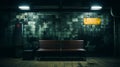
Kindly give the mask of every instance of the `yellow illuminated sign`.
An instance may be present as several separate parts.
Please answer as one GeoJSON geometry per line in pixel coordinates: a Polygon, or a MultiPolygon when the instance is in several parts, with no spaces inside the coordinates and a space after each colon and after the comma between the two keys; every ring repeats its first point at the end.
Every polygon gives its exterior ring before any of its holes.
{"type": "Polygon", "coordinates": [[[100,25],[101,21],[101,19],[99,18],[84,18],[84,24],[87,25],[100,25]]]}

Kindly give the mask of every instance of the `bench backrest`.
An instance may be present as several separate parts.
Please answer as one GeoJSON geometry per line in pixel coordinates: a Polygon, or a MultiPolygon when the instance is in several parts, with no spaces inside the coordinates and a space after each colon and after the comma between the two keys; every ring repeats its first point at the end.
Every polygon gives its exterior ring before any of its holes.
{"type": "Polygon", "coordinates": [[[40,48],[45,49],[59,49],[60,47],[60,41],[58,40],[39,40],[40,48]]]}
{"type": "Polygon", "coordinates": [[[62,41],[62,43],[61,48],[64,49],[78,49],[83,48],[83,46],[84,40],[66,40],[62,41]]]}
{"type": "Polygon", "coordinates": [[[40,48],[45,49],[78,49],[83,48],[84,42],[84,40],[39,40],[40,48]]]}

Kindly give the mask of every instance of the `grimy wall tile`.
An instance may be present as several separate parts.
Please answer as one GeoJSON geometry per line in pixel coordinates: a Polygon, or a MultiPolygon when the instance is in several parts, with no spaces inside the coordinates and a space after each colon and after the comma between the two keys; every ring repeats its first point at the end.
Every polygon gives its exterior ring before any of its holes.
{"type": "MultiPolygon", "coordinates": [[[[90,45],[95,45],[97,50],[97,46],[99,48],[105,48],[109,46],[110,46],[111,49],[113,46],[113,32],[113,21],[111,21],[111,17],[109,13],[107,11],[103,13],[101,12],[61,12],[63,13],[55,12],[24,12],[20,13],[18,12],[14,12],[10,14],[10,23],[6,29],[5,28],[6,38],[5,36],[6,40],[10,35],[12,37],[17,34],[12,34],[16,32],[12,30],[16,29],[15,28],[15,24],[17,23],[21,23],[22,25],[21,29],[22,29],[21,33],[22,39],[25,44],[28,43],[30,43],[30,38],[34,38],[48,40],[78,40],[82,39],[85,40],[85,44],[88,44],[86,43],[90,42],[90,45]],[[88,25],[84,24],[84,18],[99,18],[101,19],[101,23],[98,25],[92,25],[94,24],[88,25]]],[[[16,36],[15,39],[20,36],[16,36]]]]}

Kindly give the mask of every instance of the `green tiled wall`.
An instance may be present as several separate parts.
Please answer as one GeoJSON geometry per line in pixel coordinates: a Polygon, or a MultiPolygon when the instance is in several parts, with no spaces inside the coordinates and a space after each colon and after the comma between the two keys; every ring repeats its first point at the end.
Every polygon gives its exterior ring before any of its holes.
{"type": "Polygon", "coordinates": [[[29,44],[30,44],[30,42],[29,40],[31,37],[39,39],[50,40],[78,40],[82,39],[86,41],[85,42],[86,46],[89,41],[90,43],[90,45],[94,45],[100,48],[106,47],[110,46],[111,49],[113,46],[113,24],[112,19],[109,13],[107,11],[105,12],[60,12],[62,13],[56,12],[27,12],[19,13],[15,12],[10,14],[10,23],[8,27],[7,26],[6,31],[9,32],[8,30],[12,31],[10,32],[12,33],[10,34],[6,33],[6,35],[12,35],[14,38],[14,34],[12,34],[13,33],[15,33],[15,31],[13,31],[15,29],[15,25],[16,23],[20,23],[22,25],[21,28],[22,29],[21,31],[22,39],[25,45],[26,43],[29,44]],[[99,25],[85,25],[83,22],[83,18],[87,18],[85,17],[92,18],[101,18],[101,24],[99,25]]]}
{"type": "Polygon", "coordinates": [[[18,22],[22,23],[23,25],[23,35],[25,38],[28,37],[32,36],[33,37],[38,37],[40,39],[51,39],[64,40],[68,39],[66,40],[73,39],[71,40],[78,39],[83,39],[88,36],[89,37],[105,36],[104,35],[105,32],[109,34],[111,32],[110,30],[112,27],[112,22],[108,19],[110,19],[109,14],[105,13],[88,12],[64,12],[60,14],[56,12],[24,12],[26,13],[22,13],[16,14],[16,18],[14,17],[15,20],[19,20],[18,22]],[[84,25],[83,20],[83,18],[87,18],[85,17],[92,18],[101,18],[101,24],[99,25],[84,25]]]}

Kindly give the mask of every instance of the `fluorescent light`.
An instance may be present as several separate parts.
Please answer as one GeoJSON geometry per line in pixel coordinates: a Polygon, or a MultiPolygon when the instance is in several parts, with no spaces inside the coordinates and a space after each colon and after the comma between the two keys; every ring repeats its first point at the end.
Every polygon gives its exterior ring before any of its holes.
{"type": "Polygon", "coordinates": [[[20,10],[30,10],[30,7],[27,5],[22,5],[18,7],[20,10]]]}
{"type": "Polygon", "coordinates": [[[101,10],[102,8],[102,6],[96,5],[92,6],[91,5],[91,10],[101,10]]]}

